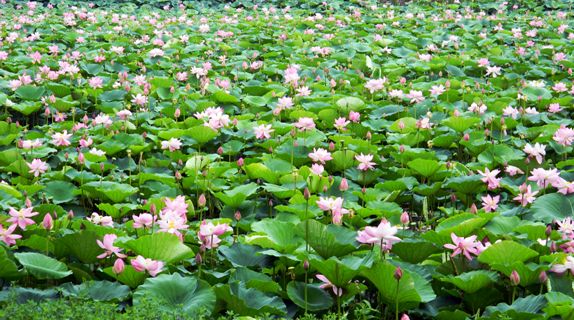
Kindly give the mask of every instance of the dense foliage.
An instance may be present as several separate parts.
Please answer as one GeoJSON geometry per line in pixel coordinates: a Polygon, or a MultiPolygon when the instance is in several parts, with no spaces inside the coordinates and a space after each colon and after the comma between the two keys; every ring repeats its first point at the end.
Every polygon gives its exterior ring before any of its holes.
{"type": "Polygon", "coordinates": [[[574,189],[573,130],[572,125],[574,31],[571,2],[421,3],[393,7],[372,2],[312,1],[277,7],[238,1],[227,7],[197,3],[146,4],[58,2],[3,3],[0,13],[0,238],[0,302],[12,319],[37,314],[75,318],[82,314],[103,318],[212,318],[223,317],[391,319],[537,319],[574,317],[574,189]]]}

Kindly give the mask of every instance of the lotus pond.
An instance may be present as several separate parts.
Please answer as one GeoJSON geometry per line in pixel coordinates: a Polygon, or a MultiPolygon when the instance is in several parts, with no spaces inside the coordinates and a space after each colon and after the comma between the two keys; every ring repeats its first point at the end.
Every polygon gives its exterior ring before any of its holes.
{"type": "Polygon", "coordinates": [[[54,310],[67,303],[87,303],[83,310],[108,310],[119,317],[150,308],[164,314],[158,318],[211,318],[226,317],[326,319],[574,319],[574,210],[573,109],[574,27],[572,1],[479,1],[456,3],[418,1],[401,7],[369,1],[238,1],[226,4],[216,2],[136,1],[129,3],[57,1],[25,2],[3,0],[0,9],[0,299],[0,305],[16,311],[20,303],[30,310],[54,310]]]}

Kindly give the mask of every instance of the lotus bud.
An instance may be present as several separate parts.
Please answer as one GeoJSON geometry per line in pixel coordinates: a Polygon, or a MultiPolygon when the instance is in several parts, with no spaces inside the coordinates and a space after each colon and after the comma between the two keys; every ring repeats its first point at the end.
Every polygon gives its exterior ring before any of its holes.
{"type": "Polygon", "coordinates": [[[46,107],[44,113],[47,118],[51,113],[50,109],[48,108],[50,107],[46,107]]]}
{"type": "Polygon", "coordinates": [[[366,193],[366,189],[367,188],[363,187],[362,186],[361,191],[364,195],[366,193]]]}
{"type": "Polygon", "coordinates": [[[459,117],[460,115],[460,111],[457,109],[455,109],[453,113],[454,118],[455,117],[459,117]]]}
{"type": "Polygon", "coordinates": [[[552,230],[552,225],[549,224],[546,228],[545,233],[548,238],[549,238],[551,234],[553,229],[552,230]]]}
{"type": "Polygon", "coordinates": [[[238,122],[238,119],[236,118],[235,117],[232,121],[232,125],[235,126],[237,126],[238,122]]]}
{"type": "Polygon", "coordinates": [[[329,151],[334,151],[335,149],[335,144],[332,142],[330,142],[329,145],[329,151]]]}
{"type": "Polygon", "coordinates": [[[446,80],[445,84],[445,88],[448,89],[450,88],[451,84],[450,80],[446,80]]]}
{"type": "Polygon", "coordinates": [[[268,203],[270,207],[273,207],[273,200],[271,199],[269,199],[268,203]]]}
{"type": "Polygon", "coordinates": [[[399,151],[400,153],[404,153],[405,149],[404,145],[400,145],[399,147],[399,151]]]}
{"type": "Polygon", "coordinates": [[[119,274],[123,272],[124,270],[125,264],[123,260],[121,259],[116,259],[116,261],[114,263],[112,270],[115,274],[119,274]]]}
{"type": "Polygon", "coordinates": [[[410,320],[410,318],[407,314],[403,314],[400,319],[401,320],[410,320]]]}
{"type": "Polygon", "coordinates": [[[198,206],[200,207],[204,207],[206,204],[206,198],[204,194],[203,193],[199,196],[198,201],[198,206]]]}
{"type": "Polygon", "coordinates": [[[197,253],[195,257],[195,261],[197,265],[203,264],[202,263],[202,259],[203,261],[201,254],[199,253],[197,253]]]}
{"type": "Polygon", "coordinates": [[[371,132],[369,130],[366,134],[365,138],[368,140],[371,140],[372,136],[371,132]]]}
{"type": "Polygon", "coordinates": [[[304,190],[303,194],[305,199],[308,200],[309,200],[310,196],[310,192],[308,188],[306,187],[304,190]]]}
{"type": "Polygon", "coordinates": [[[401,214],[400,219],[401,224],[405,225],[409,224],[410,220],[409,215],[407,211],[405,211],[401,214]]]}
{"type": "Polygon", "coordinates": [[[273,147],[269,147],[268,151],[269,153],[273,153],[273,147]]]}
{"type": "Polygon", "coordinates": [[[467,133],[465,133],[463,137],[464,142],[465,141],[469,141],[470,137],[471,136],[467,133]]]}
{"type": "Polygon", "coordinates": [[[69,220],[70,218],[70,220],[74,218],[74,214],[73,210],[69,210],[68,214],[67,216],[69,220]]]}
{"type": "Polygon", "coordinates": [[[305,271],[306,269],[306,272],[309,268],[309,261],[307,260],[305,260],[303,264],[303,267],[305,271]]]}
{"type": "Polygon", "coordinates": [[[85,155],[84,157],[83,153],[79,152],[78,154],[78,158],[77,159],[79,164],[82,165],[85,163],[85,155]]]}
{"type": "Polygon", "coordinates": [[[100,165],[99,166],[101,171],[103,172],[105,167],[104,168],[104,163],[100,163],[100,165]]]}
{"type": "Polygon", "coordinates": [[[182,176],[180,172],[178,171],[176,171],[175,174],[176,181],[177,179],[178,181],[182,179],[182,176]]]}
{"type": "Polygon", "coordinates": [[[326,193],[328,191],[328,187],[326,186],[327,185],[323,186],[323,193],[326,193]]]}
{"type": "Polygon", "coordinates": [[[241,220],[242,216],[240,211],[238,210],[234,213],[234,217],[237,221],[241,220]]]}
{"type": "Polygon", "coordinates": [[[545,271],[541,271],[541,273],[539,275],[539,281],[542,283],[546,283],[546,282],[548,279],[548,277],[545,271]]]}
{"type": "Polygon", "coordinates": [[[398,281],[400,281],[403,275],[402,269],[399,267],[397,267],[394,272],[394,278],[398,281]]]}
{"type": "Polygon", "coordinates": [[[222,147],[220,146],[217,150],[218,155],[222,155],[224,151],[222,147]]]}
{"type": "Polygon", "coordinates": [[[453,203],[457,201],[457,197],[456,194],[452,193],[454,194],[451,194],[450,199],[451,197],[451,202],[453,202],[453,203]]]}
{"type": "Polygon", "coordinates": [[[32,205],[31,200],[27,197],[25,200],[25,206],[28,208],[32,207],[32,205]]]}
{"type": "Polygon", "coordinates": [[[490,135],[490,131],[487,127],[484,131],[484,133],[485,137],[491,136],[490,135]]]}
{"type": "Polygon", "coordinates": [[[242,167],[244,164],[244,160],[243,158],[239,158],[237,161],[237,165],[240,167],[242,167]]]}
{"type": "Polygon", "coordinates": [[[153,202],[150,206],[150,212],[154,215],[158,214],[157,213],[157,209],[155,204],[153,202]]]}
{"type": "Polygon", "coordinates": [[[53,227],[53,220],[50,214],[48,213],[47,212],[43,219],[42,224],[43,227],[47,230],[51,230],[53,227]]]}
{"type": "Polygon", "coordinates": [[[179,118],[180,114],[181,116],[181,112],[180,108],[177,108],[174,113],[174,117],[177,118],[179,118]]]}
{"type": "Polygon", "coordinates": [[[550,246],[550,250],[553,254],[554,253],[557,251],[557,246],[555,242],[553,240],[550,246]]]}
{"type": "Polygon", "coordinates": [[[69,153],[67,152],[65,152],[64,156],[65,160],[68,160],[69,156],[69,153]]]}
{"type": "Polygon", "coordinates": [[[478,212],[478,209],[475,203],[472,203],[471,207],[470,208],[470,213],[475,214],[478,212]]]}
{"type": "Polygon", "coordinates": [[[349,189],[349,187],[348,182],[346,178],[342,178],[341,182],[339,186],[339,190],[343,192],[349,189]]]}
{"type": "Polygon", "coordinates": [[[398,124],[399,129],[402,130],[405,128],[405,125],[403,121],[401,119],[398,124]]]}
{"type": "Polygon", "coordinates": [[[183,166],[183,162],[182,159],[179,159],[178,161],[178,165],[181,166],[183,166]]]}
{"type": "Polygon", "coordinates": [[[510,281],[513,286],[515,286],[519,285],[520,281],[520,277],[516,270],[513,270],[511,274],[510,275],[510,281]]]}

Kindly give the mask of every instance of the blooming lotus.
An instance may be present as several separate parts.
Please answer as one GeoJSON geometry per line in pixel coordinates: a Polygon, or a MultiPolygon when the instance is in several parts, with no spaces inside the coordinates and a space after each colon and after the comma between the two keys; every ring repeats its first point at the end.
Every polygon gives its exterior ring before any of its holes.
{"type": "Polygon", "coordinates": [[[13,234],[17,226],[16,224],[11,224],[8,228],[4,229],[4,228],[0,223],[0,240],[2,240],[6,245],[10,246],[16,244],[16,239],[18,239],[22,238],[22,236],[17,234],[13,234]]]}
{"type": "Polygon", "coordinates": [[[387,220],[383,219],[377,227],[368,226],[362,231],[358,231],[358,235],[356,238],[358,242],[366,244],[376,244],[380,245],[381,249],[387,251],[391,249],[393,244],[401,241],[401,239],[395,236],[398,230],[398,228],[391,225],[387,220]]]}
{"type": "Polygon", "coordinates": [[[41,174],[45,173],[47,171],[48,167],[47,163],[39,159],[35,159],[30,163],[26,163],[29,168],[29,173],[33,173],[35,177],[37,177],[41,174]]]}
{"type": "Polygon", "coordinates": [[[136,258],[131,260],[131,264],[136,271],[141,272],[148,272],[153,278],[162,271],[164,264],[162,261],[158,261],[154,260],[138,255],[136,258]]]}
{"type": "Polygon", "coordinates": [[[201,244],[203,248],[210,249],[218,247],[219,243],[221,242],[220,236],[227,232],[232,231],[232,229],[229,225],[225,224],[221,224],[215,225],[211,222],[206,222],[205,220],[201,223],[198,235],[201,244]]]}
{"type": "Polygon", "coordinates": [[[466,238],[462,237],[458,237],[455,233],[451,233],[451,237],[453,244],[445,244],[444,246],[445,248],[453,250],[451,257],[454,257],[459,254],[463,254],[468,260],[473,260],[471,254],[478,256],[481,251],[481,243],[476,241],[477,236],[475,235],[466,238]]]}
{"type": "Polygon", "coordinates": [[[102,259],[115,254],[118,258],[125,258],[126,256],[127,255],[121,253],[122,249],[117,247],[113,245],[115,240],[117,239],[117,235],[115,234],[108,234],[104,235],[103,241],[97,240],[96,241],[99,247],[105,250],[105,252],[97,256],[98,259],[102,259]]]}
{"type": "Polygon", "coordinates": [[[17,210],[11,207],[9,211],[10,218],[6,221],[14,224],[21,228],[22,230],[26,230],[26,226],[35,224],[35,221],[29,218],[38,215],[38,212],[34,212],[32,207],[24,208],[17,210]]]}

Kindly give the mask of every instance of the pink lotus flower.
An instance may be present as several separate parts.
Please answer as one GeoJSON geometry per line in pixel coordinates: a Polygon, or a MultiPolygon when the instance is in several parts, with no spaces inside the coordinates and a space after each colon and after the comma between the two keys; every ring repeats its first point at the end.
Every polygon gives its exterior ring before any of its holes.
{"type": "Polygon", "coordinates": [[[368,83],[365,84],[365,88],[372,94],[383,89],[385,84],[387,80],[386,78],[381,79],[381,78],[377,79],[372,79],[366,82],[368,83]]]}
{"type": "Polygon", "coordinates": [[[16,239],[18,239],[22,238],[22,236],[17,234],[13,234],[17,226],[18,225],[14,224],[10,225],[6,230],[0,223],[0,240],[2,240],[6,245],[10,246],[16,244],[16,239]]]}
{"type": "Polygon", "coordinates": [[[339,118],[337,118],[334,123],[334,126],[337,130],[342,131],[346,130],[346,126],[351,122],[346,119],[347,118],[341,117],[339,118]]]}
{"type": "Polygon", "coordinates": [[[387,251],[391,249],[393,244],[401,241],[401,239],[395,236],[398,230],[397,227],[393,227],[387,220],[383,219],[377,227],[368,226],[362,231],[358,231],[358,235],[356,238],[358,242],[366,244],[376,244],[380,245],[383,250],[387,251]]]}
{"type": "Polygon", "coordinates": [[[495,78],[501,75],[501,68],[496,66],[487,66],[486,69],[486,75],[495,78]]]}
{"type": "Polygon", "coordinates": [[[133,228],[137,229],[138,228],[142,228],[151,227],[156,219],[156,217],[148,213],[143,213],[138,216],[136,215],[132,216],[132,217],[134,221],[133,228]]]}
{"type": "Polygon", "coordinates": [[[199,233],[198,231],[198,236],[200,240],[201,246],[205,249],[209,249],[216,248],[221,241],[218,237],[227,232],[232,231],[232,229],[229,225],[225,224],[214,225],[211,221],[207,223],[205,220],[201,223],[199,233]]]}
{"type": "Polygon", "coordinates": [[[410,98],[410,103],[414,104],[417,103],[423,102],[425,99],[422,91],[415,90],[411,90],[406,96],[409,100],[410,98]]]}
{"type": "Polygon", "coordinates": [[[332,288],[335,295],[340,296],[342,296],[343,292],[342,288],[339,288],[332,284],[325,276],[321,274],[317,274],[316,277],[318,279],[324,283],[320,285],[319,288],[326,289],[332,288]]]}
{"type": "Polygon", "coordinates": [[[48,167],[47,163],[39,159],[32,159],[34,160],[30,163],[26,163],[29,168],[29,173],[33,173],[35,177],[37,177],[41,174],[45,173],[48,168],[48,167]]]}
{"type": "Polygon", "coordinates": [[[105,252],[97,256],[98,259],[102,259],[115,254],[118,258],[124,258],[127,256],[121,253],[121,249],[113,245],[115,240],[117,239],[117,235],[113,234],[106,234],[105,236],[104,234],[103,242],[98,239],[96,241],[99,247],[105,250],[105,252]]]}
{"type": "Polygon", "coordinates": [[[88,80],[89,84],[90,87],[94,89],[101,88],[103,87],[103,80],[99,77],[94,77],[88,80]]]}
{"type": "Polygon", "coordinates": [[[26,230],[26,226],[35,224],[35,221],[29,218],[38,215],[38,212],[34,212],[32,207],[23,208],[18,211],[11,207],[10,206],[9,214],[11,217],[7,221],[19,227],[23,230],[26,230]]]}
{"type": "Polygon", "coordinates": [[[69,140],[72,135],[71,133],[67,133],[67,130],[64,130],[63,133],[56,133],[52,135],[52,143],[57,146],[68,146],[71,144],[69,140]]]}
{"type": "Polygon", "coordinates": [[[497,209],[500,198],[500,196],[498,195],[493,197],[489,195],[488,195],[481,198],[483,207],[486,212],[491,212],[496,210],[497,209]]]}
{"type": "Polygon", "coordinates": [[[485,67],[489,65],[490,63],[488,59],[486,58],[482,58],[478,60],[478,65],[481,67],[485,67]]]}
{"type": "Polygon", "coordinates": [[[100,225],[108,227],[113,227],[114,226],[112,217],[108,216],[100,216],[97,212],[93,212],[91,216],[86,218],[89,221],[97,225],[100,225]]]}
{"type": "Polygon", "coordinates": [[[369,154],[365,155],[361,153],[360,155],[355,155],[355,159],[359,162],[358,169],[363,171],[367,171],[368,170],[373,169],[376,164],[375,162],[372,162],[373,158],[373,155],[369,154]]]}
{"type": "Polygon", "coordinates": [[[519,202],[520,202],[522,206],[525,206],[535,201],[535,195],[539,193],[536,191],[532,192],[531,187],[530,185],[522,184],[519,188],[520,192],[517,196],[512,199],[519,202]]]}
{"type": "Polygon", "coordinates": [[[505,168],[505,172],[511,176],[514,176],[518,174],[524,174],[524,173],[520,168],[513,166],[509,165],[505,168]]]}
{"type": "Polygon", "coordinates": [[[324,165],[326,161],[332,160],[332,157],[330,152],[325,149],[321,148],[316,149],[314,148],[312,153],[309,153],[308,156],[315,162],[319,162],[324,165]]]}
{"type": "Polygon", "coordinates": [[[159,230],[160,232],[164,232],[171,233],[177,235],[182,240],[182,234],[179,230],[185,230],[190,227],[186,224],[186,219],[183,219],[181,215],[174,211],[168,211],[167,213],[163,214],[158,222],[159,230]]]}
{"type": "Polygon", "coordinates": [[[343,208],[343,198],[338,197],[336,198],[330,198],[320,197],[316,202],[319,208],[324,211],[329,211],[332,215],[332,223],[340,225],[342,222],[343,215],[348,214],[349,210],[343,208]]]}
{"type": "Polygon", "coordinates": [[[261,125],[254,127],[254,132],[257,139],[267,139],[271,138],[271,133],[274,132],[274,131],[271,124],[261,124],[261,125]]]}
{"type": "Polygon", "coordinates": [[[436,86],[432,86],[430,91],[431,95],[439,96],[445,92],[446,90],[444,86],[442,85],[434,85],[436,86]]]}
{"type": "Polygon", "coordinates": [[[135,270],[139,272],[143,272],[147,271],[152,277],[154,277],[161,272],[164,265],[163,261],[158,261],[154,260],[138,255],[136,258],[131,260],[131,264],[135,270]]]}
{"type": "Polygon", "coordinates": [[[133,96],[133,100],[132,98],[131,102],[137,105],[142,107],[146,104],[147,104],[148,99],[147,96],[143,95],[138,93],[137,95],[133,96]]]}
{"type": "Polygon", "coordinates": [[[561,221],[557,221],[557,223],[559,227],[558,231],[561,233],[563,239],[574,239],[574,222],[571,217],[567,217],[561,221]]]}
{"type": "Polygon", "coordinates": [[[359,112],[351,111],[349,113],[349,120],[355,123],[358,123],[360,120],[360,114],[359,112]]]}
{"type": "Polygon", "coordinates": [[[133,113],[129,110],[125,109],[116,113],[117,116],[122,120],[127,120],[132,114],[133,113]]]}
{"type": "Polygon", "coordinates": [[[523,150],[528,156],[528,158],[535,158],[538,163],[541,164],[546,153],[545,150],[546,146],[536,142],[534,146],[530,145],[532,144],[527,143],[524,148],[523,150]]]}
{"type": "Polygon", "coordinates": [[[574,140],[574,129],[566,127],[567,126],[563,125],[554,133],[553,138],[553,140],[557,142],[559,144],[565,146],[570,146],[574,140]]]}
{"type": "Polygon", "coordinates": [[[477,236],[475,235],[466,238],[462,237],[458,237],[455,233],[451,233],[451,238],[454,244],[445,244],[444,247],[448,249],[454,250],[451,256],[452,258],[459,254],[463,254],[468,260],[472,260],[471,254],[478,256],[480,252],[481,243],[476,241],[477,236]]]}
{"type": "Polygon", "coordinates": [[[187,221],[187,213],[188,205],[186,202],[185,197],[180,195],[173,199],[167,198],[164,199],[165,206],[162,210],[161,214],[163,215],[167,214],[171,212],[174,212],[180,216],[183,220],[187,221]]]}
{"type": "Polygon", "coordinates": [[[277,107],[281,109],[282,110],[286,109],[290,109],[294,105],[291,97],[282,97],[278,99],[277,107]]]}
{"type": "Polygon", "coordinates": [[[301,131],[309,131],[315,128],[315,124],[313,119],[311,118],[306,117],[302,117],[300,118],[299,118],[297,123],[294,124],[294,126],[298,128],[301,131]]]}
{"type": "Polygon", "coordinates": [[[161,149],[164,150],[168,149],[170,152],[174,152],[175,150],[179,150],[182,144],[180,139],[175,138],[171,138],[167,141],[162,141],[161,144],[161,149]]]}
{"type": "Polygon", "coordinates": [[[492,171],[489,170],[489,168],[485,168],[484,172],[477,170],[483,177],[481,180],[486,183],[487,183],[489,191],[498,188],[500,183],[501,178],[497,178],[496,176],[500,173],[500,170],[496,169],[492,171]]]}
{"type": "Polygon", "coordinates": [[[38,139],[34,139],[36,140],[23,140],[21,141],[21,145],[18,145],[23,149],[27,149],[25,150],[41,147],[43,142],[38,139]]]}
{"type": "Polygon", "coordinates": [[[317,175],[317,176],[321,176],[322,175],[324,171],[324,167],[322,165],[314,163],[311,167],[311,173],[317,175]]]}
{"type": "Polygon", "coordinates": [[[550,270],[556,273],[562,274],[565,273],[569,273],[569,274],[574,276],[574,256],[568,256],[567,255],[566,260],[563,264],[555,264],[550,270]]]}
{"type": "Polygon", "coordinates": [[[531,175],[528,179],[528,181],[535,181],[540,188],[544,188],[560,179],[559,173],[556,168],[552,169],[546,170],[542,168],[536,168],[532,170],[531,175]]]}

